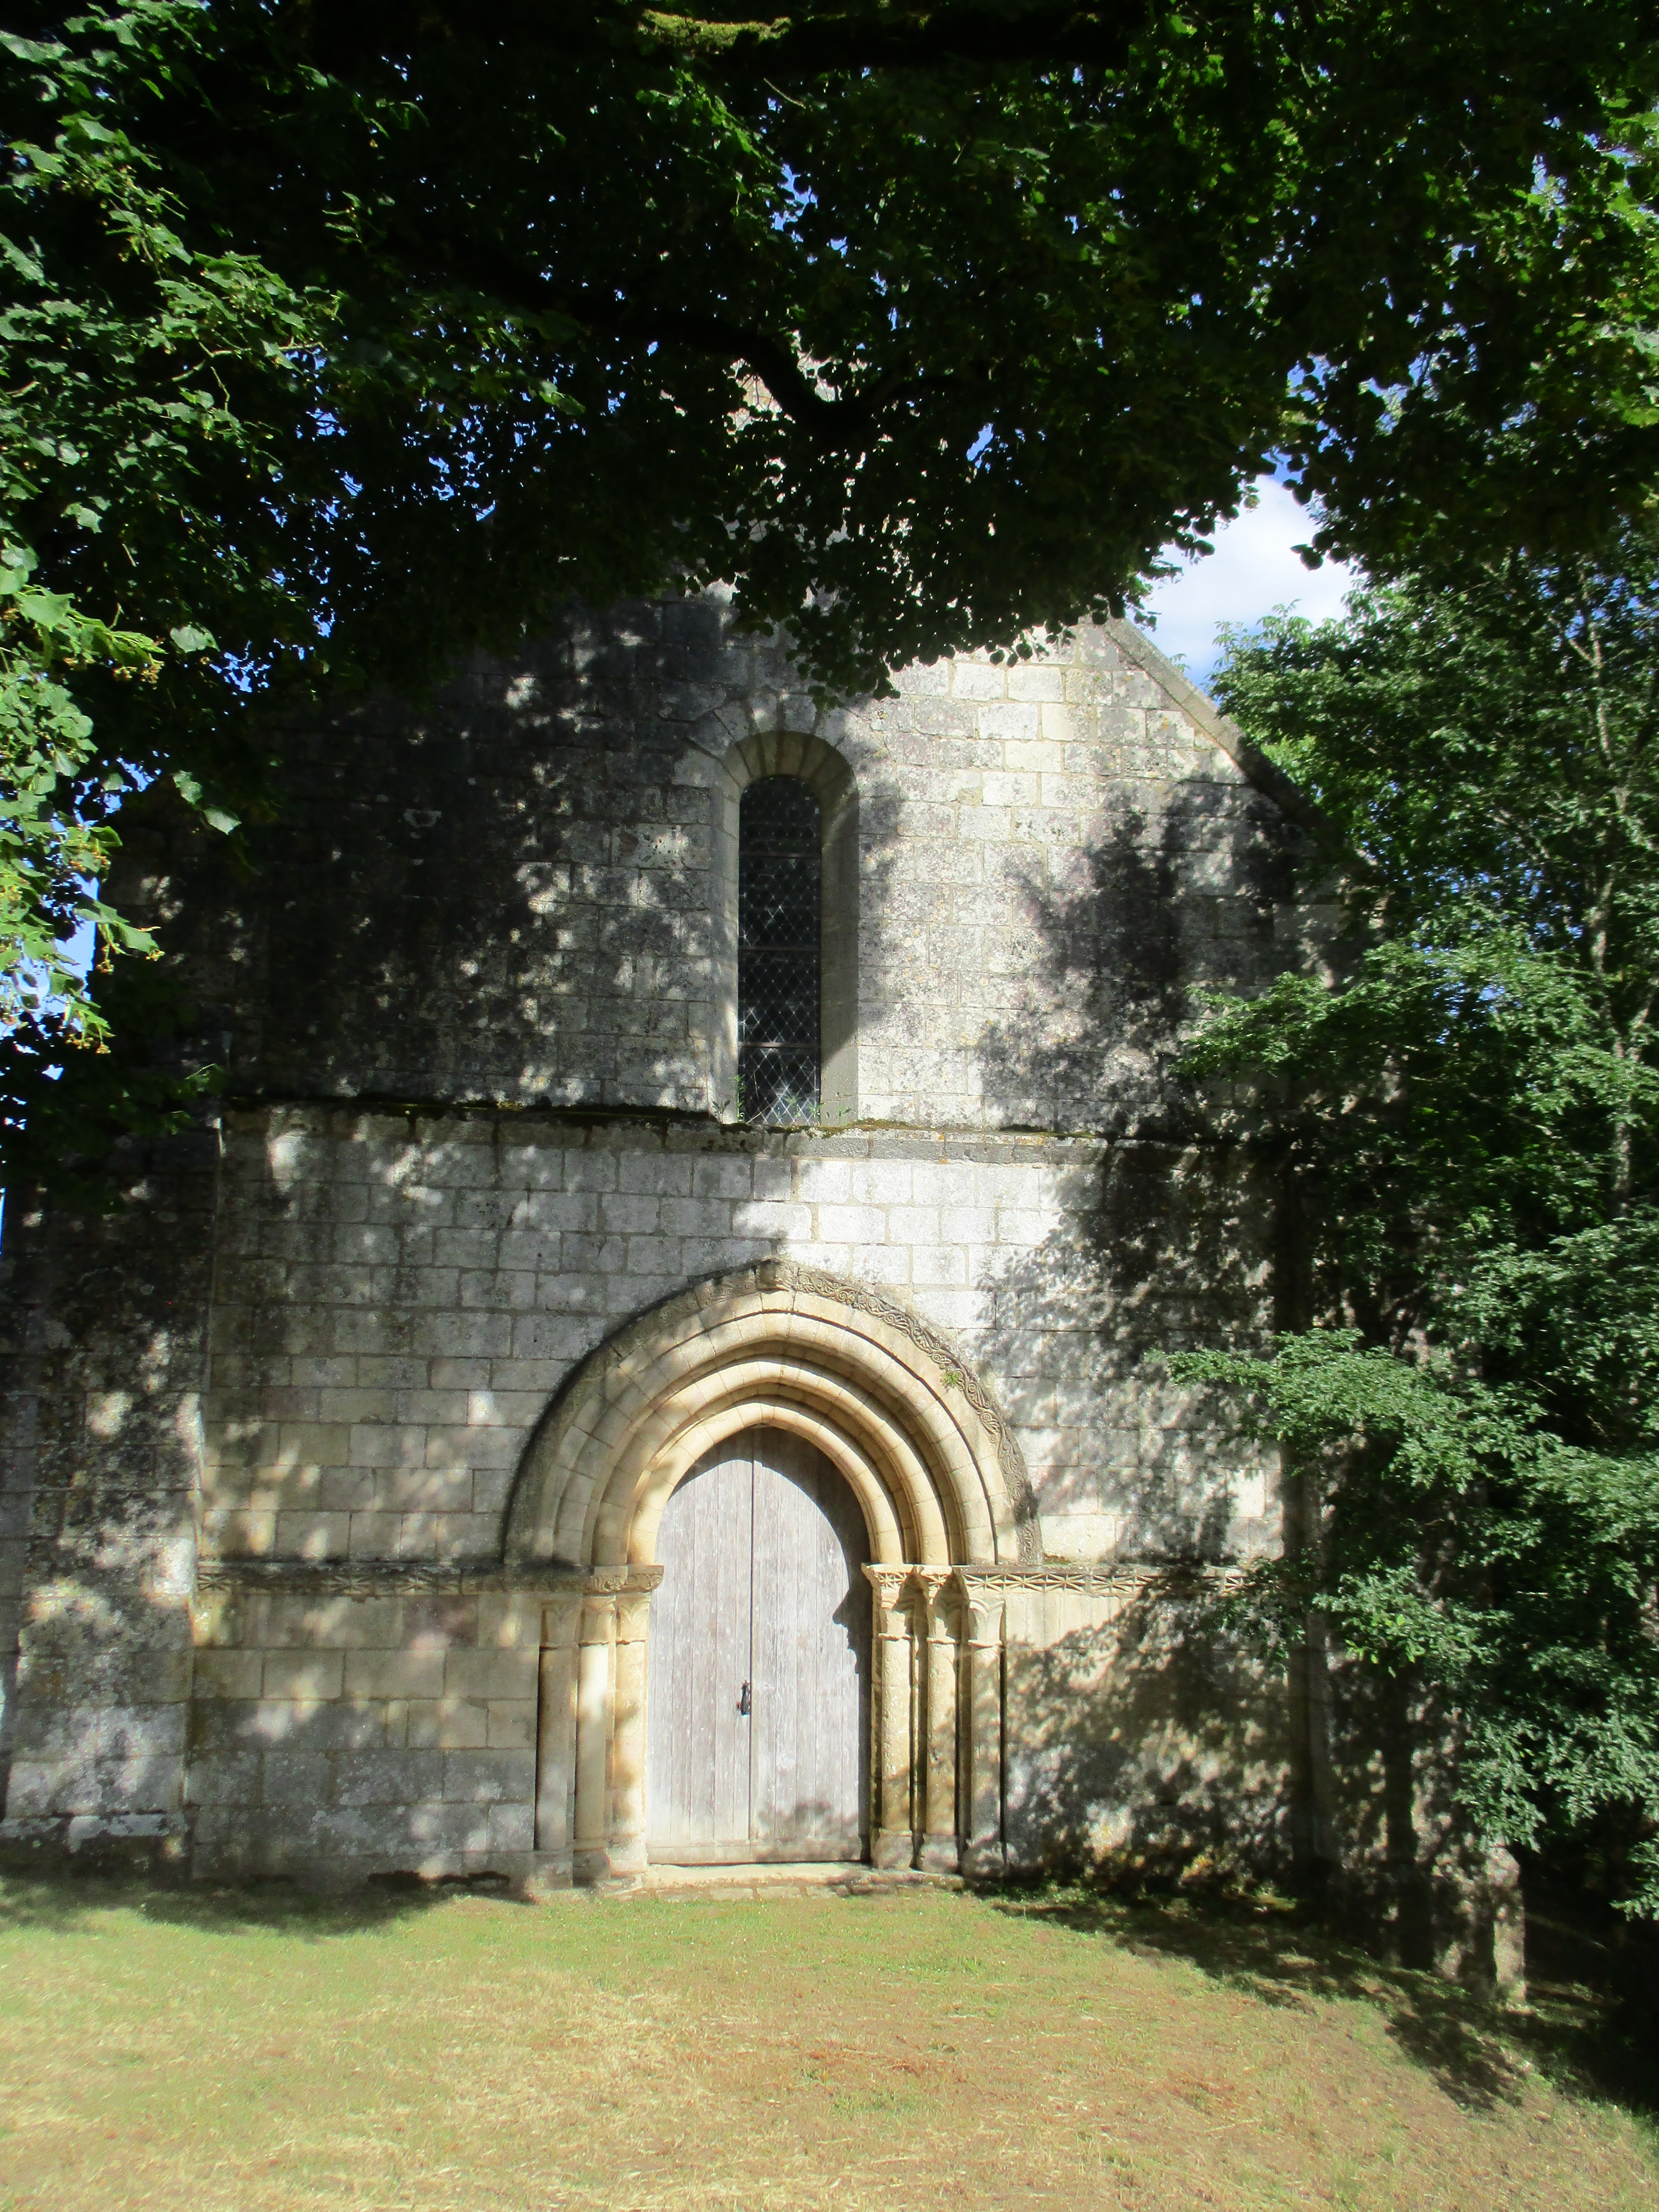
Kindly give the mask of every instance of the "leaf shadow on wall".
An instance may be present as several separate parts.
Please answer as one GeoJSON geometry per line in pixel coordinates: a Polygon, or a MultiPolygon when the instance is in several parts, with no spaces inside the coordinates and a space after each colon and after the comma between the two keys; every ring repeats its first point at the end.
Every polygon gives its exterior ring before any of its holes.
{"type": "MultiPolygon", "coordinates": [[[[1223,979],[1232,939],[1184,905],[1183,866],[1194,850],[1193,825],[1172,811],[1156,830],[1126,810],[1088,855],[1083,880],[1066,890],[1028,877],[1022,891],[1027,927],[1018,1000],[978,1047],[988,1115],[1006,1125],[1030,1115],[1040,1127],[1077,1133],[1048,1170],[1044,1228],[1026,1245],[1000,1243],[986,1280],[983,1343],[1020,1424],[1042,1436],[1049,1469],[1041,1504],[1046,1516],[1096,1517],[1095,1535],[1129,1558],[1218,1562],[1261,1534],[1261,1467],[1249,1469],[1255,1493],[1242,1502],[1236,1485],[1242,1459],[1228,1411],[1213,1395],[1171,1386],[1159,1364],[1172,1350],[1256,1340],[1269,1323],[1273,1197],[1247,1157],[1210,1139],[1199,1101],[1172,1074],[1195,981],[1223,979]]],[[[1276,851],[1249,867],[1239,896],[1260,924],[1253,959],[1271,943],[1271,902],[1285,888],[1276,851]]]]}
{"type": "Polygon", "coordinates": [[[1289,1818],[1284,1706],[1206,1617],[1205,1593],[1190,1575],[1174,1568],[1148,1577],[1106,1624],[1074,1629],[1046,1648],[1010,1646],[1007,1667],[1009,1730],[1007,1829],[1012,1858],[1024,1869],[1109,1869],[1115,1880],[1158,1890],[1199,1877],[1213,1882],[1251,1878],[1285,1860],[1289,1818]]]}
{"type": "MultiPolygon", "coordinates": [[[[723,757],[739,736],[763,727],[811,730],[817,714],[773,641],[732,635],[722,605],[697,597],[598,611],[572,606],[546,638],[527,641],[510,661],[480,659],[427,702],[376,696],[276,731],[280,812],[247,832],[240,857],[198,836],[191,851],[151,856],[170,885],[165,942],[189,973],[234,1094],[421,1103],[495,1100],[513,1106],[720,1113],[732,1104],[710,1097],[711,1041],[726,1023],[732,949],[723,942],[718,882],[723,757]]],[[[899,806],[878,779],[860,794],[865,951],[878,962],[899,806]]]]}
{"type": "Polygon", "coordinates": [[[1199,1574],[1277,1541],[1272,1463],[1238,1437],[1234,1409],[1213,1393],[1170,1382],[1164,1362],[1171,1350],[1260,1341],[1271,1320],[1272,1197],[1250,1161],[1209,1138],[1200,1100],[1182,1091],[1172,1073],[1195,983],[1248,980],[1273,959],[1273,908],[1291,889],[1283,840],[1262,834],[1261,807],[1225,787],[1198,787],[1154,822],[1131,808],[1115,816],[1069,885],[1026,873],[1021,899],[1027,927],[1017,1000],[979,1048],[988,1117],[1079,1133],[1051,1169],[1042,1232],[1024,1247],[1002,1246],[985,1281],[981,1345],[1018,1422],[1035,1441],[1046,1541],[1069,1555],[1145,1565],[1115,1620],[1010,1656],[1010,1726],[1018,1741],[1021,1855],[1154,1882],[1288,1870],[1293,1848],[1285,1694],[1216,1627],[1199,1574]]]}
{"type": "MultiPolygon", "coordinates": [[[[1022,1426],[1039,1432],[1048,1465],[1039,1486],[1045,1529],[1082,1555],[1214,1567],[1278,1548],[1283,1535],[1276,1455],[1243,1437],[1237,1400],[1169,1380],[1167,1354],[1197,1347],[1264,1348],[1291,1296],[1276,1172],[1268,1157],[1218,1134],[1202,1096],[1173,1073],[1195,985],[1249,989],[1299,957],[1300,936],[1275,929],[1296,887],[1290,829],[1258,795],[1230,823],[1205,791],[1152,825],[1132,810],[1115,817],[1069,889],[1028,881],[1024,905],[1034,935],[1021,1006],[984,1039],[985,1095],[1007,1115],[1046,1114],[1090,1138],[1056,1169],[1044,1233],[1024,1249],[1002,1251],[987,1283],[986,1348],[1022,1426]]],[[[1322,1723],[1297,1720],[1291,1692],[1228,1643],[1201,1601],[1168,1599],[1150,1583],[1099,1653],[1075,1638],[1030,1656],[1033,1741],[1048,1751],[1038,1792],[1044,1816],[1082,1863],[1210,1865],[1217,1846],[1277,1877],[1318,1878],[1314,1804],[1294,1805],[1285,1775],[1293,1748],[1326,1775],[1327,1820],[1352,1872],[1330,1895],[1407,1964],[1425,1965],[1449,1942],[1478,1954],[1477,1867],[1449,1797],[1444,1715],[1339,1655],[1322,1723]],[[1133,1798],[1121,1844],[1090,1808],[1133,1798]]]]}
{"type": "MultiPolygon", "coordinates": [[[[118,1150],[128,1195],[109,1218],[55,1221],[37,1307],[66,1340],[45,1349],[34,1533],[62,1605],[27,1631],[38,1697],[15,1747],[33,1778],[11,1807],[49,1826],[104,1810],[193,1828],[219,1869],[257,1871],[331,1853],[381,1870],[530,1849],[532,1790],[524,1722],[466,1694],[410,1718],[399,1698],[343,1686],[325,1620],[304,1650],[276,1654],[263,1683],[258,1622],[191,1663],[190,1552],[427,1561],[498,1553],[514,1437],[486,1386],[495,1359],[568,1368],[637,1307],[776,1249],[774,1229],[709,1235],[702,1220],[642,1224],[656,1201],[592,1169],[613,1109],[707,1121],[708,1062],[695,1009],[714,954],[712,833],[726,729],[811,714],[766,641],[731,641],[718,606],[691,601],[569,616],[561,633],[505,664],[480,662],[426,707],[368,701],[282,734],[287,784],[281,817],[250,829],[244,853],[195,827],[159,784],[132,806],[118,904],[149,916],[202,1014],[201,1056],[226,1064],[231,1107],[222,1130],[118,1150]],[[108,1702],[70,1741],[48,1674],[108,1702]],[[452,1399],[439,1442],[402,1402],[438,1375],[452,1399]],[[445,1105],[483,1100],[551,1110],[462,1120],[445,1105]],[[297,1102],[271,1138],[260,1098],[297,1102]],[[367,1118],[307,1109],[337,1100],[383,1109],[367,1118]],[[212,1389],[198,1408],[210,1319],[215,1333],[212,1389]],[[362,1385],[361,1402],[325,1408],[320,1395],[362,1385]]],[[[895,788],[872,776],[862,796],[864,941],[880,949],[899,809],[895,788]]],[[[391,1608],[383,1644],[389,1666],[414,1632],[391,1608]]],[[[463,1643],[474,1631],[433,1620],[433,1637],[463,1643]]],[[[0,1653],[7,1717],[15,1655],[0,1653]]]]}
{"type": "Polygon", "coordinates": [[[986,1120],[1000,1126],[1182,1141],[1203,1137],[1201,1115],[1170,1078],[1200,988],[1249,988],[1283,966],[1275,918],[1294,895],[1297,833],[1261,795],[1224,784],[1183,785],[1157,815],[1121,805],[1093,843],[1060,875],[1061,847],[1015,863],[1007,887],[1019,918],[1003,951],[1003,1011],[984,1030],[975,1050],[986,1120]]]}

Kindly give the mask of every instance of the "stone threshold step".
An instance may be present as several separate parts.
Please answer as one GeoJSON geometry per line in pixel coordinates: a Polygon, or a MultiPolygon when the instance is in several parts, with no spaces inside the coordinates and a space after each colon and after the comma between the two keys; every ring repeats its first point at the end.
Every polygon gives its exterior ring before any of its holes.
{"type": "Polygon", "coordinates": [[[707,1865],[652,1864],[637,1882],[612,1893],[636,1897],[654,1896],[682,1901],[704,1897],[734,1901],[767,1896],[791,1897],[826,1892],[852,1895],[881,1893],[911,1888],[963,1887],[963,1877],[904,1869],[882,1870],[858,1862],[780,1862],[707,1865]]]}

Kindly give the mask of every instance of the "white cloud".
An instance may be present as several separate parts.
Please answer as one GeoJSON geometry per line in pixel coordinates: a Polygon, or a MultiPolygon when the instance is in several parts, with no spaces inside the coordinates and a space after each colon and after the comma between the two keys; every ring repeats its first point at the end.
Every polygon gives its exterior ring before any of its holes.
{"type": "Polygon", "coordinates": [[[1316,572],[1305,568],[1291,546],[1310,538],[1316,526],[1309,511],[1298,506],[1285,486],[1269,476],[1257,480],[1259,504],[1216,530],[1214,554],[1183,563],[1181,573],[1158,585],[1146,604],[1159,619],[1149,631],[1161,651],[1183,665],[1191,678],[1201,685],[1209,678],[1219,658],[1214,641],[1217,626],[1227,623],[1251,624],[1285,604],[1316,622],[1340,614],[1344,596],[1358,580],[1355,570],[1331,560],[1316,572]]]}

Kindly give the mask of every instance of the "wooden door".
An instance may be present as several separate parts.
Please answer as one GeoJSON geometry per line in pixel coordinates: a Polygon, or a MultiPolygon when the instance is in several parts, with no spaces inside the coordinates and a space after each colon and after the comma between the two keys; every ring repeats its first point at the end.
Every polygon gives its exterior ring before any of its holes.
{"type": "Polygon", "coordinates": [[[702,1462],[671,1495],[659,1531],[658,1556],[665,1571],[653,1600],[647,1656],[647,1849],[680,1858],[729,1856],[749,1835],[750,1767],[748,1718],[741,1712],[744,1686],[750,1680],[753,1477],[750,1460],[724,1449],[702,1462]]]}
{"type": "Polygon", "coordinates": [[[675,1490],[665,1511],[657,1543],[665,1579],[653,1601],[647,1695],[647,1848],[653,1860],[684,1863],[861,1856],[866,1833],[870,1589],[860,1570],[868,1548],[861,1511],[842,1479],[815,1449],[779,1430],[751,1430],[712,1451],[675,1490]]]}

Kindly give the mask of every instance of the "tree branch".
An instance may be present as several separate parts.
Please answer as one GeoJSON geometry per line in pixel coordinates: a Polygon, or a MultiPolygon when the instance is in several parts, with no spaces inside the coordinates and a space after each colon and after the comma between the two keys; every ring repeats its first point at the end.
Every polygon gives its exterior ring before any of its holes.
{"type": "Polygon", "coordinates": [[[635,5],[564,9],[549,0],[371,0],[349,9],[319,0],[295,0],[291,12],[306,45],[322,65],[340,70],[457,40],[573,59],[633,57],[682,62],[708,75],[735,81],[794,80],[866,69],[932,69],[951,64],[1085,64],[1120,69],[1153,14],[1146,0],[1116,0],[1088,7],[1038,0],[1000,8],[955,0],[908,8],[799,4],[767,17],[723,16],[717,5],[698,13],[635,5]]]}
{"type": "Polygon", "coordinates": [[[801,427],[823,452],[857,455],[875,441],[883,413],[944,384],[946,379],[890,371],[875,378],[867,391],[836,399],[823,398],[787,337],[775,336],[716,312],[561,293],[506,255],[470,240],[463,262],[443,256],[430,273],[444,283],[487,294],[512,312],[562,316],[582,331],[633,343],[684,347],[728,362],[739,362],[764,384],[781,410],[801,427]]]}
{"type": "Polygon", "coordinates": [[[684,346],[726,360],[739,361],[763,381],[781,410],[799,424],[824,452],[855,455],[866,451],[879,434],[882,413],[945,382],[944,379],[888,374],[876,380],[869,392],[833,400],[823,398],[788,343],[716,314],[686,309],[561,301],[559,308],[581,326],[603,334],[684,346]]]}

